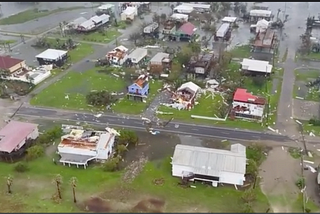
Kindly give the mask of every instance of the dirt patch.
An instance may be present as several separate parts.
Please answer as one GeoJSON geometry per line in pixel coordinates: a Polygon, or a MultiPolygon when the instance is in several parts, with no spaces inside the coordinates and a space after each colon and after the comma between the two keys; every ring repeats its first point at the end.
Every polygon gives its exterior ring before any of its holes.
{"type": "Polygon", "coordinates": [[[266,161],[263,162],[260,168],[260,175],[262,178],[261,184],[261,188],[264,193],[268,198],[272,208],[274,212],[292,212],[292,205],[298,197],[297,194],[299,191],[295,184],[296,181],[299,177],[300,169],[300,164],[299,160],[292,158],[290,154],[287,150],[287,148],[281,147],[274,147],[268,154],[266,161]]]}
{"type": "Polygon", "coordinates": [[[148,198],[150,199],[147,199],[140,201],[134,206],[132,211],[137,212],[147,212],[158,213],[162,213],[164,208],[165,202],[166,201],[158,199],[152,198],[148,198]]]}
{"type": "Polygon", "coordinates": [[[159,179],[154,179],[153,182],[154,185],[163,185],[165,181],[164,178],[157,178],[159,179]]]}
{"type": "Polygon", "coordinates": [[[132,161],[132,163],[125,168],[125,172],[123,176],[123,180],[128,183],[132,182],[137,175],[141,172],[144,166],[148,160],[146,157],[143,156],[139,158],[140,159],[136,161],[132,161]]]}
{"type": "Polygon", "coordinates": [[[111,206],[109,202],[99,197],[91,197],[90,199],[84,202],[84,207],[85,211],[98,212],[98,213],[109,212],[112,210],[111,206]]]}

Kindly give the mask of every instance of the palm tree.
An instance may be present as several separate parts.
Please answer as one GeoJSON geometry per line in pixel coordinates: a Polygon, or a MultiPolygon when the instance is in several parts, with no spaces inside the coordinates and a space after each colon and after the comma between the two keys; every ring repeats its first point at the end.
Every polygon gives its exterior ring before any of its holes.
{"type": "Polygon", "coordinates": [[[77,203],[75,190],[77,185],[77,181],[76,177],[72,177],[70,180],[71,185],[73,193],[73,197],[74,203],[77,203]]]}
{"type": "Polygon", "coordinates": [[[54,182],[56,185],[58,195],[59,199],[62,199],[61,191],[62,177],[60,174],[57,174],[55,178],[54,177],[54,182]]]}
{"type": "Polygon", "coordinates": [[[13,181],[13,177],[10,175],[8,175],[7,178],[7,189],[9,194],[13,193],[12,192],[11,188],[13,181]]]}

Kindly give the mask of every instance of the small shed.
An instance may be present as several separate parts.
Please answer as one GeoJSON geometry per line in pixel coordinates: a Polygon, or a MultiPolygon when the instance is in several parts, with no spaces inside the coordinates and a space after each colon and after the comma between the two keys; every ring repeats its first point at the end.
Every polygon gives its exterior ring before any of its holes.
{"type": "Polygon", "coordinates": [[[132,63],[137,64],[141,62],[141,60],[143,60],[148,54],[148,50],[144,48],[136,48],[135,50],[131,52],[128,56],[128,59],[130,59],[132,63]]]}
{"type": "Polygon", "coordinates": [[[134,20],[134,18],[137,14],[137,8],[135,7],[127,7],[121,14],[121,19],[122,21],[129,20],[134,20]]]}
{"type": "Polygon", "coordinates": [[[60,67],[67,61],[68,57],[68,51],[52,49],[48,49],[43,52],[35,56],[40,65],[47,65],[52,64],[56,66],[60,67]]]}

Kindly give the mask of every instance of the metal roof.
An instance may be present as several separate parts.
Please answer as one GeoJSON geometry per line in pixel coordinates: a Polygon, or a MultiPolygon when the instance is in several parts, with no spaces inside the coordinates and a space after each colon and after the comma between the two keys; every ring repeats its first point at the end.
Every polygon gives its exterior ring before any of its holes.
{"type": "Polygon", "coordinates": [[[161,63],[164,58],[169,58],[170,54],[161,52],[157,53],[150,61],[150,63],[155,63],[153,62],[160,63],[161,63]]]}
{"type": "Polygon", "coordinates": [[[37,55],[36,58],[47,59],[52,60],[56,60],[62,57],[68,53],[68,51],[52,49],[48,49],[43,52],[37,55]]]}
{"type": "Polygon", "coordinates": [[[185,83],[180,86],[177,90],[178,91],[187,89],[191,90],[191,92],[195,93],[200,89],[201,89],[199,86],[194,83],[190,81],[190,82],[185,83]]]}
{"type": "Polygon", "coordinates": [[[70,154],[64,153],[60,153],[61,159],[59,161],[62,163],[79,164],[87,164],[88,161],[93,159],[95,158],[94,156],[82,155],[70,154]]]}
{"type": "Polygon", "coordinates": [[[221,172],[229,172],[241,174],[245,174],[246,168],[246,157],[245,146],[240,144],[236,144],[231,146],[231,151],[200,147],[184,145],[178,144],[180,145],[176,145],[172,161],[172,165],[180,165],[189,167],[193,168],[193,173],[198,174],[219,177],[221,172]]]}
{"type": "Polygon", "coordinates": [[[17,121],[10,121],[7,125],[0,130],[0,151],[5,152],[11,153],[22,141],[26,139],[26,137],[36,129],[38,125],[36,124],[28,123],[17,121]]]}

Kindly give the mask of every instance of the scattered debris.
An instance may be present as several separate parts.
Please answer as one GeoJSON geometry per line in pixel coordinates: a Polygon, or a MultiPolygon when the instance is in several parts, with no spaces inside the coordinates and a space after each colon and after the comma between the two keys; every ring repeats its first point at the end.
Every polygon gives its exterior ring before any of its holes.
{"type": "Polygon", "coordinates": [[[142,170],[146,162],[148,161],[146,157],[139,157],[141,158],[137,161],[133,161],[130,165],[126,167],[125,172],[122,178],[123,178],[124,181],[128,183],[131,183],[134,179],[142,170]]]}
{"type": "Polygon", "coordinates": [[[314,162],[306,160],[303,160],[303,162],[311,164],[314,164],[314,162]]]}
{"type": "Polygon", "coordinates": [[[96,114],[98,115],[93,115],[98,118],[102,116],[102,114],[96,114]]]}

